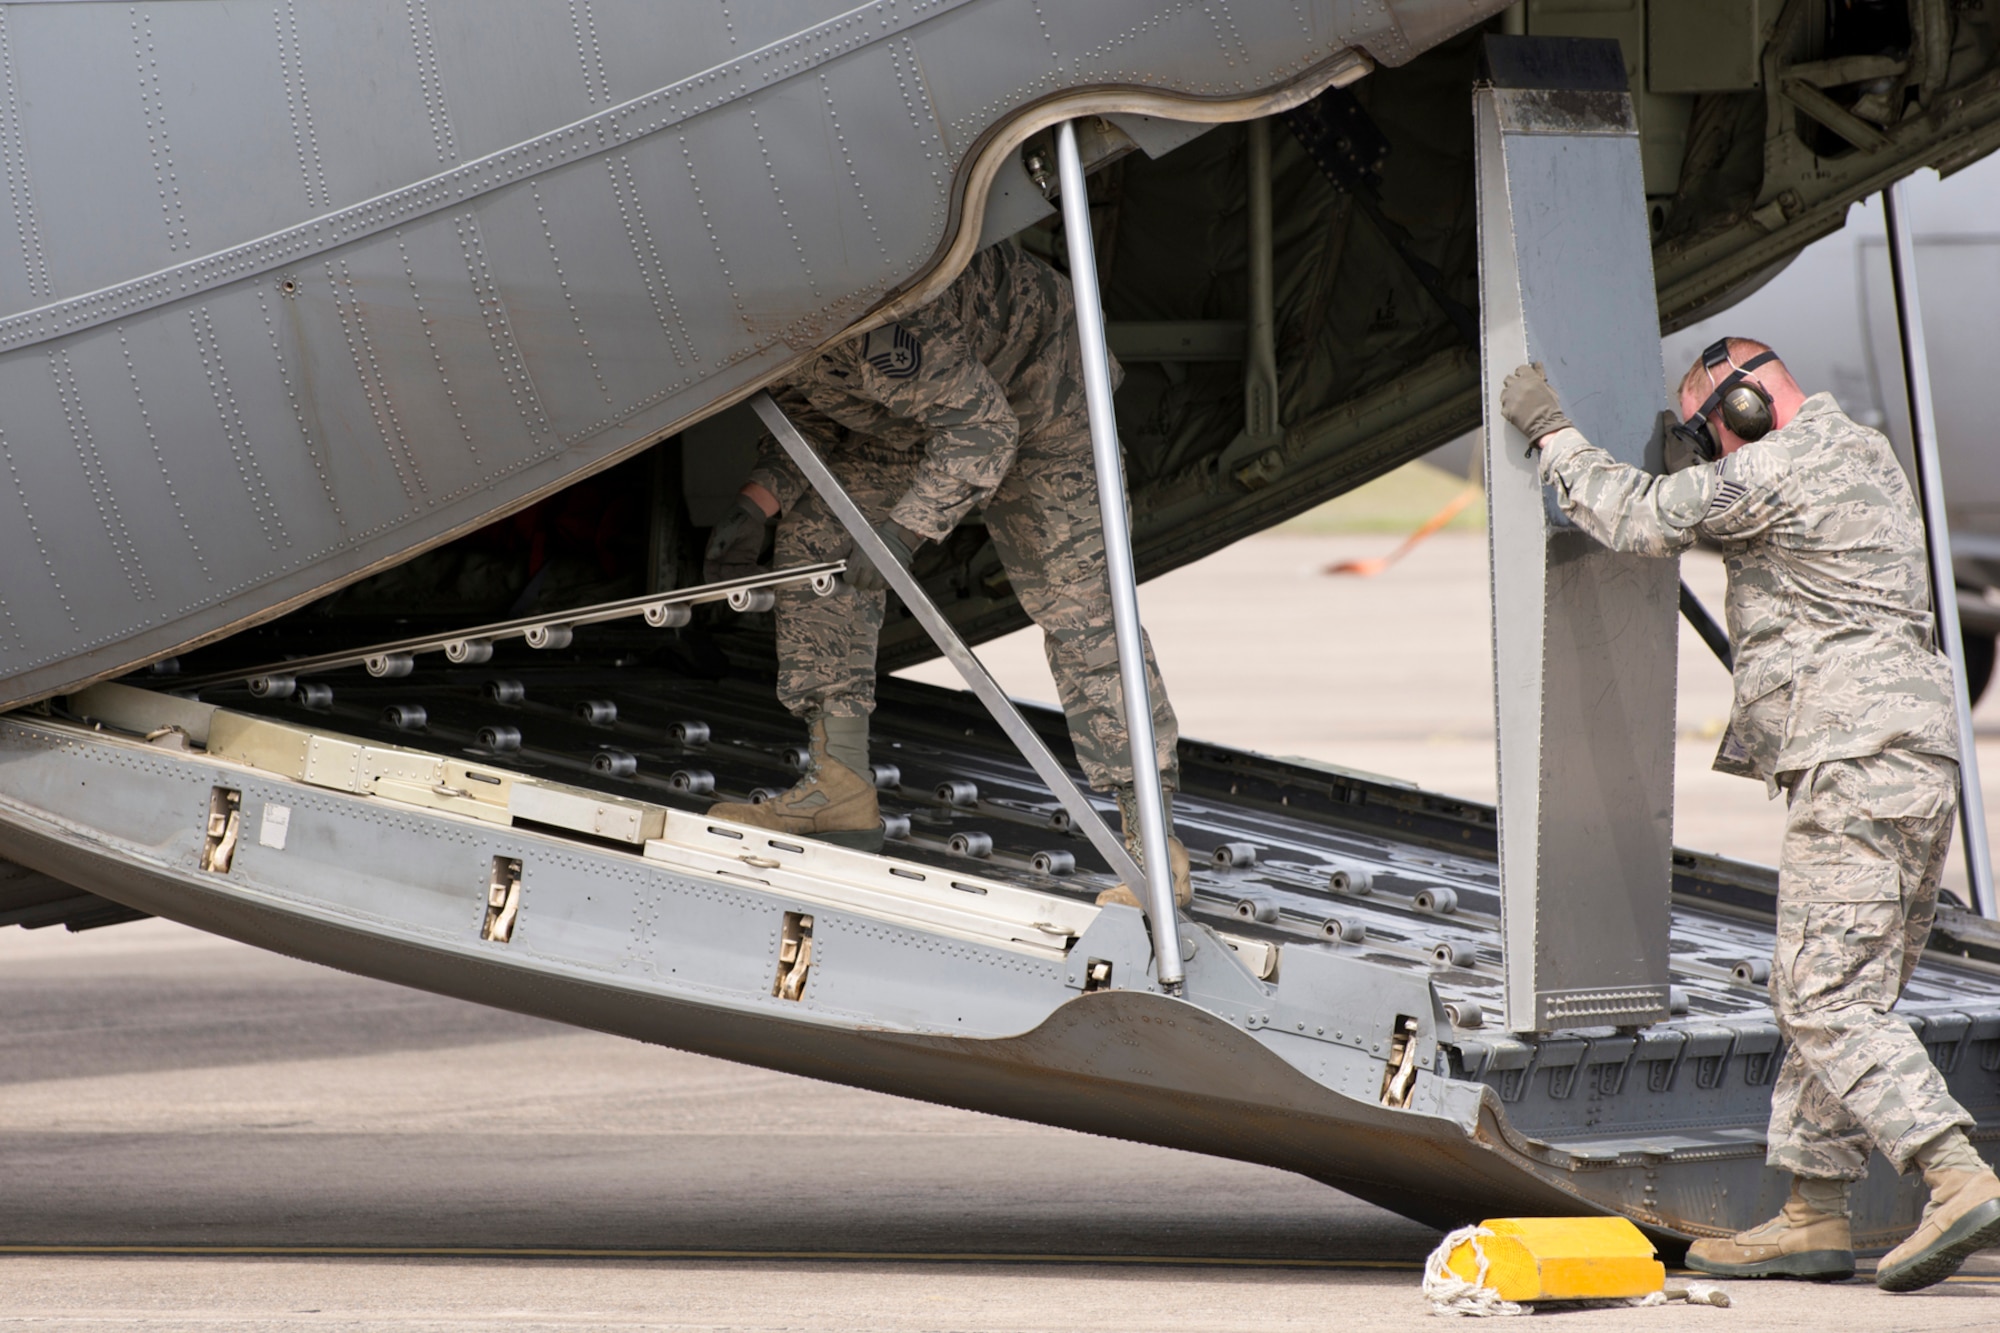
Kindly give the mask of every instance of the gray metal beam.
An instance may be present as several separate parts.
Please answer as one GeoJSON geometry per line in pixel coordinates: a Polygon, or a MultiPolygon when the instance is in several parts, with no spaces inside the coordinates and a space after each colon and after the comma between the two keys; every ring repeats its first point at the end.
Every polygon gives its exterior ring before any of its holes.
{"type": "MultiPolygon", "coordinates": [[[[1523,360],[1542,361],[1578,427],[1622,461],[1659,470],[1660,459],[1645,457],[1664,382],[1636,127],[1629,92],[1584,88],[1559,56],[1506,62],[1532,71],[1475,92],[1481,247],[1484,382],[1498,754],[1499,829],[1507,1026],[1516,1031],[1657,1021],[1667,1016],[1678,581],[1675,562],[1610,552],[1563,520],[1546,497],[1529,444],[1498,416],[1500,382],[1523,360]]],[[[1489,46],[1545,47],[1537,38],[1488,38],[1489,46]]]]}
{"type": "Polygon", "coordinates": [[[1273,270],[1272,170],[1269,120],[1258,119],[1245,126],[1248,157],[1246,208],[1249,229],[1248,260],[1249,317],[1245,375],[1245,435],[1262,440],[1280,435],[1275,339],[1275,306],[1273,270]]]}
{"type": "Polygon", "coordinates": [[[1954,699],[1960,743],[1960,811],[1968,876],[1978,911],[1988,919],[1999,915],[1964,661],[1964,631],[1959,619],[1947,510],[1936,439],[1935,422],[1918,287],[1915,243],[1897,182],[1883,192],[1891,271],[1913,440],[1913,453],[1925,521],[1937,633],[1952,667],[1954,699]]]}
{"type": "Polygon", "coordinates": [[[1277,452],[1283,441],[1275,347],[1275,304],[1273,271],[1272,164],[1269,120],[1259,119],[1246,124],[1247,320],[1243,368],[1245,415],[1243,431],[1225,447],[1217,461],[1217,474],[1233,478],[1246,489],[1255,490],[1269,484],[1283,464],[1277,452]]]}
{"type": "MultiPolygon", "coordinates": [[[[1158,978],[1169,991],[1177,990],[1183,979],[1164,807],[1132,552],[1128,497],[1114,407],[1086,184],[1073,122],[1065,122],[1056,129],[1060,198],[1068,247],[1109,586],[1140,837],[1145,863],[1143,900],[1153,927],[1158,978]]],[[[1126,880],[1136,888],[1142,881],[1126,880]]]]}

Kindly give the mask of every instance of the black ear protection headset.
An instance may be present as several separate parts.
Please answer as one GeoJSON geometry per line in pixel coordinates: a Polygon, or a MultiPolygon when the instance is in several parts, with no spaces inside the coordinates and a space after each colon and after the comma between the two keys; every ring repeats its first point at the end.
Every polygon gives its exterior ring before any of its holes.
{"type": "Polygon", "coordinates": [[[1712,343],[1702,354],[1702,363],[1710,378],[1713,391],[1689,419],[1670,427],[1673,434],[1691,449],[1698,459],[1709,463],[1721,456],[1721,439],[1713,424],[1713,416],[1719,409],[1724,426],[1746,442],[1758,440],[1773,429],[1772,399],[1762,386],[1746,378],[1749,372],[1777,359],[1776,352],[1763,351],[1739,367],[1729,360],[1727,338],[1712,343]],[[1728,374],[1717,383],[1716,374],[1721,367],[1728,367],[1728,374]]]}

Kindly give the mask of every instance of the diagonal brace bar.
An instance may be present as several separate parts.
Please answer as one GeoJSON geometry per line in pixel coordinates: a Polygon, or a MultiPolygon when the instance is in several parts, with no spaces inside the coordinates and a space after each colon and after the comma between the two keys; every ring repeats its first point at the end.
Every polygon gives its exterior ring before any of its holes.
{"type": "Polygon", "coordinates": [[[1733,649],[1726,628],[1716,621],[1683,579],[1679,585],[1679,606],[1683,617],[1715,655],[1727,671],[1734,672],[1733,649]]]}
{"type": "MultiPolygon", "coordinates": [[[[819,455],[767,392],[759,392],[750,401],[752,408],[849,533],[855,543],[881,573],[1066,810],[1074,823],[1127,885],[1142,886],[1147,880],[1124,846],[986,669],[962,640],[913,575],[894,558],[864,514],[819,455]]],[[[1163,958],[1174,951],[1162,949],[1163,958]]]]}

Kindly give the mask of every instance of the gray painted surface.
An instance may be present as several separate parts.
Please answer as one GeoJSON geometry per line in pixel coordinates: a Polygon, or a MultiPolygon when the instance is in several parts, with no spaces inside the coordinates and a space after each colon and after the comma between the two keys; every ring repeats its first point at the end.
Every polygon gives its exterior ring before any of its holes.
{"type": "Polygon", "coordinates": [[[1364,56],[1394,65],[1500,7],[1495,3],[1204,5],[1124,0],[1047,7],[1022,0],[830,0],[662,6],[637,0],[289,0],[270,6],[187,0],[175,4],[0,4],[0,466],[0,706],[56,691],[262,617],[548,490],[736,397],[938,268],[956,270],[977,238],[985,177],[1025,131],[1070,111],[1156,111],[1179,104],[1189,119],[1235,119],[1308,94],[1364,56]]]}
{"type": "Polygon", "coordinates": [[[1490,530],[1492,553],[1502,892],[1508,974],[1505,1023],[1516,1031],[1653,1021],[1666,1016],[1675,708],[1676,562],[1610,552],[1563,521],[1547,498],[1528,444],[1497,413],[1501,382],[1522,360],[1542,361],[1582,432],[1626,463],[1659,468],[1647,455],[1662,373],[1639,150],[1628,94],[1485,89],[1477,93],[1490,530]]]}
{"type": "MultiPolygon", "coordinates": [[[[1341,72],[1350,44],[1392,64],[1495,5],[1183,7],[1123,0],[1050,11],[1019,0],[872,5],[798,33],[800,6],[740,6],[660,32],[657,8],[609,4],[284,4],[269,12],[187,0],[157,6],[0,5],[0,151],[21,258],[0,276],[0,506],[19,506],[0,527],[0,703],[44,692],[270,611],[536,494],[746,390],[937,267],[945,277],[974,239],[982,179],[1025,128],[1084,110],[1159,109],[1137,86],[1219,119],[1261,112],[1341,72]]],[[[1338,908],[1369,925],[1368,945],[1325,939],[1326,867],[1281,813],[1304,789],[1185,810],[1237,838],[1261,826],[1280,844],[1239,882],[1286,901],[1279,972],[1254,979],[1207,929],[1190,929],[1188,1001],[1154,995],[1138,914],[1107,908],[1062,961],[798,900],[753,877],[681,873],[594,842],[329,791],[56,720],[0,721],[0,855],[127,905],[372,976],[643,1039],[953,1104],[1289,1167],[1430,1216],[1611,1207],[1683,1235],[1735,1229],[1775,1206],[1758,1136],[1778,1035],[1758,1005],[1733,995],[1634,1037],[1597,1029],[1526,1042],[1451,1022],[1439,1001],[1495,992],[1497,895],[1477,856],[1381,837],[1365,853],[1384,886],[1411,872],[1459,884],[1466,909],[1437,913],[1400,894],[1338,908]],[[291,820],[279,846],[249,839],[226,876],[198,869],[212,786],[235,783],[253,819],[282,804],[291,820]],[[819,969],[801,1003],[769,993],[784,913],[814,914],[819,969]],[[478,937],[494,857],[525,862],[519,935],[505,946],[478,937]],[[1381,1105],[1389,1033],[1403,1016],[1418,1021],[1411,1107],[1381,1105]],[[1077,957],[1111,963],[1114,987],[1081,995],[1077,957]],[[1429,972],[1438,944],[1466,946],[1429,972]]],[[[1991,1127],[2000,1015],[1989,976],[1927,969],[1911,1003],[1960,1094],[1991,1127]]],[[[1885,1176],[1863,1191],[1864,1234],[1886,1235],[1913,1216],[1915,1193],[1885,1176]]],[[[1769,937],[1707,916],[1686,924],[1705,950],[1753,957],[1769,937]]],[[[588,769],[585,747],[523,749],[518,764],[588,769]]],[[[424,745],[463,750],[441,724],[424,745]]]]}
{"type": "MultiPolygon", "coordinates": [[[[0,855],[132,906],[283,953],[503,1008],[855,1086],[1292,1169],[1433,1222],[1510,1213],[1609,1209],[1681,1235],[1740,1229],[1782,1202],[1783,1180],[1763,1168],[1762,1132],[1780,1045],[1760,988],[1730,981],[1732,962],[1769,955],[1769,927],[1685,903],[1675,910],[1674,980],[1692,996],[1691,1014],[1632,1032],[1597,1026],[1521,1041],[1465,1015],[1468,1003],[1498,1013],[1501,973],[1491,813],[1409,790],[1322,774],[1210,746],[1190,746],[1176,816],[1198,862],[1185,1001],[1158,995],[1141,914],[1104,908],[1062,954],[978,942],[912,918],[797,899],[756,866],[699,872],[542,827],[495,825],[303,783],[82,723],[20,716],[0,721],[0,855]],[[212,786],[239,789],[248,828],[226,875],[198,869],[212,786]],[[484,892],[494,856],[523,861],[523,906],[511,944],[480,940],[484,892]],[[799,1002],[771,995],[784,913],[814,915],[814,968],[799,1002]],[[1398,1019],[1417,1020],[1415,1074],[1407,1110],[1382,1104],[1398,1019]],[[1275,973],[1254,978],[1211,929],[1278,947],[1275,973]],[[1216,868],[1207,850],[1228,839],[1259,847],[1253,867],[1216,868]],[[1327,890],[1333,865],[1373,877],[1365,897],[1327,890]],[[281,846],[261,832],[271,804],[290,812],[281,846]],[[1335,943],[1320,926],[1329,916],[1366,929],[1335,943]],[[1088,962],[1110,964],[1109,988],[1086,992],[1088,962]],[[1245,899],[1276,909],[1270,922],[1242,917],[1245,899]]],[[[881,738],[904,771],[884,806],[913,820],[892,854],[942,874],[934,902],[947,911],[971,900],[946,886],[967,875],[1086,905],[1109,878],[1089,868],[1059,879],[1027,873],[1024,849],[1075,840],[1048,827],[1049,796],[968,699],[895,682],[881,738]],[[977,783],[978,808],[940,807],[929,788],[946,775],[977,783]],[[992,857],[952,857],[942,846],[952,831],[989,833],[992,857]]],[[[599,782],[604,791],[661,800],[645,779],[689,760],[649,735],[666,715],[705,717],[715,734],[698,752],[729,796],[771,779],[795,730],[767,693],[750,684],[672,682],[572,667],[526,668],[519,772],[576,782],[606,738],[643,752],[639,776],[599,782]],[[620,719],[610,733],[575,718],[573,698],[615,698],[620,719]]],[[[1933,954],[1919,971],[1903,1009],[1988,1137],[2000,1123],[2000,980],[1933,954]]],[[[434,706],[421,748],[465,757],[470,723],[495,713],[475,673],[440,672],[393,682],[343,678],[330,715],[275,702],[265,715],[385,742],[416,739],[380,721],[382,702],[419,690],[434,706]]],[[[1860,1234],[1890,1240],[1913,1219],[1920,1193],[1883,1168],[1859,1195],[1860,1234]]],[[[1768,900],[1768,872],[1709,864],[1690,889],[1768,900]]]]}

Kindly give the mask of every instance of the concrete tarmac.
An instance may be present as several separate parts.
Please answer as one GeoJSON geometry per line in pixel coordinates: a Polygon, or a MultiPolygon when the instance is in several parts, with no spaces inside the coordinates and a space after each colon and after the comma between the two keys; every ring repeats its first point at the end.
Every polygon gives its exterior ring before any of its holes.
{"type": "MultiPolygon", "coordinates": [[[[477,1329],[1256,1330],[1405,1327],[1427,1317],[1416,1271],[1437,1233],[1304,1179],[1249,1166],[959,1112],[667,1051],[366,981],[151,921],[84,934],[0,933],[0,1330],[477,1329]]],[[[1380,538],[1259,538],[1148,587],[1146,612],[1188,733],[1375,768],[1476,796],[1491,764],[1482,541],[1442,538],[1376,581],[1321,579],[1319,564],[1388,545],[1380,538]]],[[[2000,1263],[1985,1255],[1960,1280],[1915,1296],[1889,1297],[1862,1280],[1830,1286],[1726,1284],[1735,1307],[1565,1311],[1563,1329],[1960,1329],[2000,1327],[2000,1263]]],[[[1032,696],[1039,645],[1002,641],[986,654],[1018,692],[1032,696]]],[[[1752,822],[1709,825],[1753,854],[1763,805],[1740,800],[1750,785],[1721,778],[1752,822]]]]}

